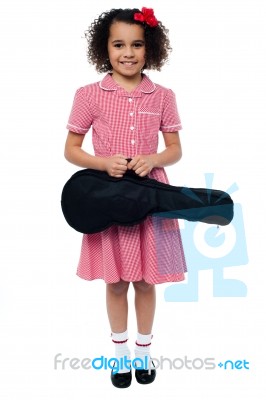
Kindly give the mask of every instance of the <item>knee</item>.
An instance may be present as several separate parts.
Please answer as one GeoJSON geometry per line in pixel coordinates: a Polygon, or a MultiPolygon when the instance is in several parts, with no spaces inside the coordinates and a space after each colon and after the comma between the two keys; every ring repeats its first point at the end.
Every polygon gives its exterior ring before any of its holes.
{"type": "Polygon", "coordinates": [[[113,294],[118,295],[122,295],[127,293],[129,285],[129,282],[126,282],[122,280],[118,281],[120,282],[109,284],[107,284],[107,290],[113,294]]]}
{"type": "Polygon", "coordinates": [[[135,291],[144,292],[142,293],[150,292],[154,290],[154,285],[148,283],[143,280],[141,281],[133,282],[133,284],[135,291]]]}

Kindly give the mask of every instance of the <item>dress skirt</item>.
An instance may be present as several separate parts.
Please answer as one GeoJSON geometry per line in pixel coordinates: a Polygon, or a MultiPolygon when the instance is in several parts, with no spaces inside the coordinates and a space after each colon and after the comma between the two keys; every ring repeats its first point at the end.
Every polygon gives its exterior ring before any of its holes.
{"type": "MultiPolygon", "coordinates": [[[[121,280],[132,282],[143,280],[150,284],[155,284],[169,282],[175,282],[184,280],[187,269],[178,221],[173,219],[167,219],[156,216],[149,216],[143,222],[133,226],[111,226],[102,232],[83,235],[80,258],[77,270],[77,275],[81,278],[87,280],[102,279],[107,283],[115,283],[121,280]]],[[[150,173],[149,177],[168,184],[168,180],[164,169],[160,168],[156,168],[150,173]]],[[[123,204],[121,204],[121,211],[122,213],[123,204]]]]}

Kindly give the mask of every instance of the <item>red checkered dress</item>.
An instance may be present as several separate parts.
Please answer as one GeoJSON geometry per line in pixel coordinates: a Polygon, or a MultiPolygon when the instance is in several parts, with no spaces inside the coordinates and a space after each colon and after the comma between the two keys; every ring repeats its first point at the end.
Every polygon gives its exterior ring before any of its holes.
{"type": "MultiPolygon", "coordinates": [[[[111,74],[107,74],[102,81],[79,88],[76,93],[67,127],[68,130],[81,134],[86,134],[92,125],[92,139],[94,150],[96,156],[108,157],[120,153],[129,158],[139,154],[152,154],[157,152],[158,142],[158,131],[174,133],[182,128],[176,105],[174,92],[154,83],[144,74],[141,82],[131,94],[127,92],[114,81],[111,74]]],[[[83,235],[81,253],[77,271],[77,275],[85,280],[103,279],[107,283],[117,282],[121,279],[128,282],[144,280],[152,284],[179,281],[183,280],[186,266],[180,233],[177,220],[166,219],[150,216],[144,222],[132,227],[125,227],[113,226],[100,233],[83,235]]],[[[169,183],[164,168],[156,168],[151,171],[149,177],[162,182],[169,183]]]]}

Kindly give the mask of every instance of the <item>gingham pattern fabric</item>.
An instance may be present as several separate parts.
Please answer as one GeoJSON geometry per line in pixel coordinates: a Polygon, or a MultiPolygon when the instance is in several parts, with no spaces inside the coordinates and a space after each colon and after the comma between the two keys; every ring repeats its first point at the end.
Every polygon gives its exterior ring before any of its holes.
{"type": "MultiPolygon", "coordinates": [[[[79,88],[76,92],[69,120],[66,128],[75,133],[86,134],[92,125],[92,139],[95,155],[100,157],[122,154],[128,159],[138,154],[151,154],[157,152],[158,142],[158,131],[167,132],[177,132],[182,128],[173,91],[153,83],[144,73],[140,85],[132,92],[128,93],[113,80],[111,74],[107,74],[102,81],[79,88]]],[[[103,279],[107,283],[117,282],[121,279],[131,282],[143,280],[152,284],[184,280],[184,274],[187,270],[179,228],[177,220],[165,220],[155,217],[148,217],[143,223],[130,227],[121,227],[113,226],[102,232],[83,236],[80,258],[77,271],[78,276],[86,280],[103,279]]],[[[148,176],[162,182],[169,183],[164,168],[154,168],[148,176]]]]}

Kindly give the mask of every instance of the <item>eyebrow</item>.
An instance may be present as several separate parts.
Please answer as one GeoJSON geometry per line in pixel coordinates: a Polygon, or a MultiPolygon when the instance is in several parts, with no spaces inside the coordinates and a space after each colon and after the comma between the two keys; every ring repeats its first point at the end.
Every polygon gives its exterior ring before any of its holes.
{"type": "MultiPolygon", "coordinates": [[[[137,43],[135,42],[142,43],[144,44],[145,43],[144,40],[140,39],[136,39],[135,41],[134,39],[132,43],[137,43]]],[[[117,39],[119,40],[115,40],[110,43],[114,43],[112,44],[116,43],[120,43],[125,41],[121,39],[122,40],[117,39]]]]}

